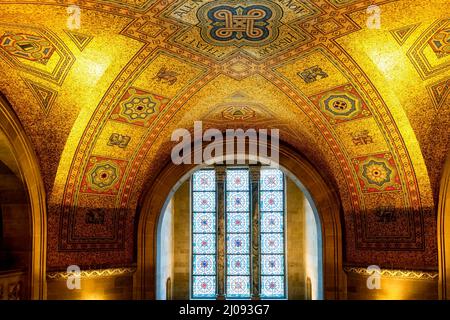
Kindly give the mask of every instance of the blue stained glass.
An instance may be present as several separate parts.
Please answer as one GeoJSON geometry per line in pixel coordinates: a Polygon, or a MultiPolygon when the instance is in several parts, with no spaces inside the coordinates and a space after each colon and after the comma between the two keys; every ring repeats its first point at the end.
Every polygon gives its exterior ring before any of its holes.
{"type": "Polygon", "coordinates": [[[283,232],[284,228],[284,216],[282,212],[261,212],[261,232],[283,232]]]}
{"type": "Polygon", "coordinates": [[[193,232],[196,233],[215,233],[216,231],[216,226],[215,221],[216,223],[215,213],[194,213],[193,224],[193,232]]]}
{"type": "Polygon", "coordinates": [[[227,258],[227,274],[230,275],[249,275],[250,273],[250,269],[249,256],[247,255],[228,255],[227,258]]]}
{"type": "Polygon", "coordinates": [[[227,170],[226,175],[226,187],[227,191],[244,191],[249,190],[249,171],[245,169],[240,170],[236,169],[234,170],[227,170]]]}
{"type": "Polygon", "coordinates": [[[195,172],[193,175],[193,190],[196,191],[214,191],[216,187],[215,178],[215,171],[213,170],[202,170],[195,172]]]}
{"type": "Polygon", "coordinates": [[[194,234],[193,237],[193,253],[196,254],[215,254],[216,250],[215,238],[215,234],[194,234]]]}
{"type": "Polygon", "coordinates": [[[193,298],[215,298],[216,292],[216,277],[214,276],[193,276],[192,290],[192,294],[193,298]]]}
{"type": "Polygon", "coordinates": [[[283,190],[283,172],[277,169],[262,169],[260,172],[260,190],[266,191],[283,190]]]}
{"type": "Polygon", "coordinates": [[[216,274],[215,255],[194,255],[193,258],[193,274],[196,275],[212,275],[216,274]]]}
{"type": "Polygon", "coordinates": [[[193,212],[215,212],[216,208],[216,197],[214,192],[193,192],[193,212]]]}
{"type": "Polygon", "coordinates": [[[260,197],[261,211],[283,211],[284,207],[283,200],[283,192],[279,191],[263,191],[260,193],[260,197]]]}
{"type": "Polygon", "coordinates": [[[262,276],[261,279],[261,297],[266,298],[284,298],[285,296],[284,282],[284,277],[282,276],[262,276]]]}
{"type": "Polygon", "coordinates": [[[228,213],[227,216],[227,231],[231,233],[236,233],[249,232],[250,229],[249,224],[249,213],[228,213]]]}
{"type": "Polygon", "coordinates": [[[282,255],[267,255],[263,254],[262,256],[261,254],[261,274],[264,275],[283,275],[284,273],[284,256],[282,255]]]}
{"type": "Polygon", "coordinates": [[[227,207],[227,212],[244,212],[249,211],[249,192],[227,192],[227,197],[226,201],[227,207]]]}
{"type": "Polygon", "coordinates": [[[226,284],[227,289],[226,294],[227,292],[227,298],[249,298],[250,296],[250,277],[248,276],[228,276],[227,279],[227,286],[226,284]]]}
{"type": "Polygon", "coordinates": [[[261,242],[262,244],[261,253],[266,254],[282,254],[284,251],[284,249],[283,234],[261,234],[261,242]]]}
{"type": "Polygon", "coordinates": [[[249,234],[229,234],[228,233],[226,242],[227,244],[227,254],[248,254],[249,252],[249,234]]]}

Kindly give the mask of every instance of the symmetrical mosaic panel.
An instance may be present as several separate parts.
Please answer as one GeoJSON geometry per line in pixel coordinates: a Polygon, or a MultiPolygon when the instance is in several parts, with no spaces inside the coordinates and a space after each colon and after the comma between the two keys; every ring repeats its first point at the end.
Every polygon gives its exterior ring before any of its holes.
{"type": "Polygon", "coordinates": [[[199,2],[191,0],[183,3],[178,3],[164,14],[169,18],[178,21],[184,26],[184,31],[178,33],[171,38],[172,42],[192,50],[213,59],[222,60],[237,52],[242,52],[248,54],[257,59],[261,59],[275,53],[281,52],[291,45],[305,43],[311,38],[299,28],[293,27],[289,23],[316,15],[319,11],[312,3],[304,1],[269,1],[265,0],[251,1],[241,1],[237,2],[232,0],[206,1],[199,2]]]}

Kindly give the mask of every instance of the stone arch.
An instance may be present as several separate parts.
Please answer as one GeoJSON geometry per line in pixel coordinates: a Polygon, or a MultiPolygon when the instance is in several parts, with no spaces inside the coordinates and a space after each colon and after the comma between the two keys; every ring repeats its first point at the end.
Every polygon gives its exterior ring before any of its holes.
{"type": "MultiPolygon", "coordinates": [[[[322,246],[323,294],[325,299],[344,299],[346,294],[346,284],[342,261],[343,257],[343,247],[342,242],[343,232],[341,220],[341,206],[336,192],[323,178],[319,173],[304,157],[287,145],[281,144],[279,148],[279,164],[299,180],[314,204],[315,204],[320,223],[322,236],[322,246]]],[[[176,190],[183,178],[194,169],[197,165],[175,165],[170,161],[159,173],[153,182],[142,195],[137,214],[137,269],[135,281],[135,299],[155,299],[156,281],[157,235],[159,217],[163,210],[167,198],[176,190]]]]}
{"type": "Polygon", "coordinates": [[[450,153],[446,160],[440,184],[438,207],[438,249],[439,275],[439,297],[442,299],[450,299],[450,153]]]}
{"type": "Polygon", "coordinates": [[[46,299],[46,290],[45,286],[46,278],[46,251],[47,241],[46,195],[44,185],[40,171],[39,163],[31,143],[12,107],[3,95],[0,92],[0,128],[6,136],[9,143],[23,179],[28,193],[31,210],[31,239],[32,237],[30,280],[30,299],[46,299]]]}

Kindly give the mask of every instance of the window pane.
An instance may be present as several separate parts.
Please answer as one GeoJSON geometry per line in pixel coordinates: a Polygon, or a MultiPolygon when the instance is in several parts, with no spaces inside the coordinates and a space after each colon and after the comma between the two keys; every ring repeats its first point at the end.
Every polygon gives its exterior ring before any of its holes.
{"type": "Polygon", "coordinates": [[[283,192],[279,191],[272,192],[266,191],[261,191],[260,193],[261,207],[261,211],[283,211],[283,205],[284,207],[283,198],[283,192]]]}
{"type": "Polygon", "coordinates": [[[193,222],[193,232],[196,233],[215,233],[216,231],[216,217],[215,213],[194,213],[193,222]]]}
{"type": "Polygon", "coordinates": [[[283,275],[284,273],[284,259],[283,255],[263,255],[265,254],[261,255],[261,273],[265,275],[283,275]]]}
{"type": "Polygon", "coordinates": [[[227,243],[227,254],[249,254],[249,234],[229,234],[226,241],[227,243]]]}
{"type": "Polygon", "coordinates": [[[196,275],[215,275],[216,273],[215,256],[213,255],[194,255],[193,258],[193,274],[196,275]]]}
{"type": "Polygon", "coordinates": [[[284,228],[284,214],[281,212],[262,212],[261,215],[261,232],[283,232],[284,228]]]}
{"type": "Polygon", "coordinates": [[[231,233],[237,233],[248,232],[249,230],[249,213],[247,212],[245,213],[231,213],[227,214],[227,224],[228,232],[231,233]]]}
{"type": "Polygon", "coordinates": [[[215,199],[216,201],[216,196],[214,192],[194,192],[193,195],[193,212],[215,212],[216,206],[215,199]]]}
{"type": "Polygon", "coordinates": [[[264,191],[277,190],[283,190],[283,174],[280,170],[276,169],[262,169],[260,175],[260,189],[264,191]]]}
{"type": "Polygon", "coordinates": [[[247,191],[249,188],[249,171],[246,169],[235,169],[231,170],[227,170],[226,184],[226,189],[229,191],[247,191]]]}
{"type": "Polygon", "coordinates": [[[248,298],[250,295],[250,280],[248,276],[228,276],[227,279],[227,297],[230,298],[248,298]]]}
{"type": "Polygon", "coordinates": [[[282,298],[285,296],[284,283],[284,277],[282,276],[262,276],[261,279],[261,297],[266,298],[282,298]]]}
{"type": "Polygon", "coordinates": [[[284,251],[284,247],[283,236],[284,235],[276,233],[278,234],[261,234],[261,240],[262,244],[261,253],[266,254],[282,254],[284,251]]]}
{"type": "Polygon", "coordinates": [[[250,273],[250,265],[249,260],[250,260],[248,255],[228,255],[227,258],[227,262],[228,274],[231,275],[249,275],[250,273]]]}
{"type": "Polygon", "coordinates": [[[215,171],[213,170],[200,170],[193,175],[193,190],[196,191],[215,191],[216,186],[215,183],[215,171]]]}
{"type": "Polygon", "coordinates": [[[216,277],[214,276],[193,276],[193,282],[192,293],[193,297],[198,298],[215,298],[216,292],[216,277]]]}
{"type": "Polygon", "coordinates": [[[247,191],[243,192],[227,192],[227,212],[248,212],[249,210],[249,193],[250,192],[247,191]]]}
{"type": "Polygon", "coordinates": [[[215,234],[194,234],[193,239],[193,253],[196,254],[215,254],[216,250],[215,241],[215,234]]]}

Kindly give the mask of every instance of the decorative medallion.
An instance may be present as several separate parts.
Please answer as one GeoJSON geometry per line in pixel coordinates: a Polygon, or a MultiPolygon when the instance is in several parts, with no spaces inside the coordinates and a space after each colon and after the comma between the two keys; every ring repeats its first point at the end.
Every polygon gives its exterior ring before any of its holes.
{"type": "Polygon", "coordinates": [[[322,112],[328,119],[331,124],[357,119],[371,115],[366,105],[356,90],[352,85],[345,85],[340,87],[336,88],[331,91],[319,94],[309,98],[322,112]]]}
{"type": "Polygon", "coordinates": [[[201,32],[202,38],[207,42],[214,45],[233,45],[239,47],[244,45],[255,46],[260,46],[271,42],[278,37],[278,32],[279,22],[282,15],[281,9],[276,5],[267,1],[259,1],[255,4],[227,1],[213,1],[203,6],[198,10],[197,15],[200,22],[201,32]]]}
{"type": "Polygon", "coordinates": [[[127,162],[122,160],[108,159],[94,156],[90,158],[82,184],[81,191],[87,193],[92,193],[112,195],[117,194],[120,184],[127,162]]]}
{"type": "Polygon", "coordinates": [[[0,58],[2,58],[14,69],[31,74],[36,77],[61,85],[74,62],[75,58],[65,44],[50,30],[43,28],[36,28],[25,25],[18,25],[14,24],[0,23],[0,27],[7,31],[0,37],[0,58]]]}
{"type": "Polygon", "coordinates": [[[32,61],[36,61],[45,65],[52,55],[55,50],[54,46],[45,38],[38,35],[19,33],[16,34],[7,32],[0,39],[0,47],[4,50],[9,54],[19,58],[21,58],[32,61]]]}
{"type": "Polygon", "coordinates": [[[361,187],[363,192],[371,192],[390,191],[401,190],[400,178],[397,171],[394,160],[390,154],[379,154],[370,156],[360,157],[353,160],[357,172],[359,177],[361,187]]]}
{"type": "Polygon", "coordinates": [[[201,54],[217,60],[224,60],[234,54],[245,52],[258,60],[286,50],[293,45],[308,42],[312,37],[299,28],[292,26],[295,21],[311,17],[320,12],[312,3],[304,1],[277,1],[261,0],[253,1],[217,0],[201,1],[189,0],[174,5],[165,15],[169,19],[179,21],[183,30],[174,34],[170,41],[201,54]]]}
{"type": "Polygon", "coordinates": [[[135,88],[130,88],[122,97],[119,103],[111,115],[111,119],[116,121],[128,123],[141,126],[149,126],[156,116],[166,105],[169,100],[163,97],[135,88]]]}

